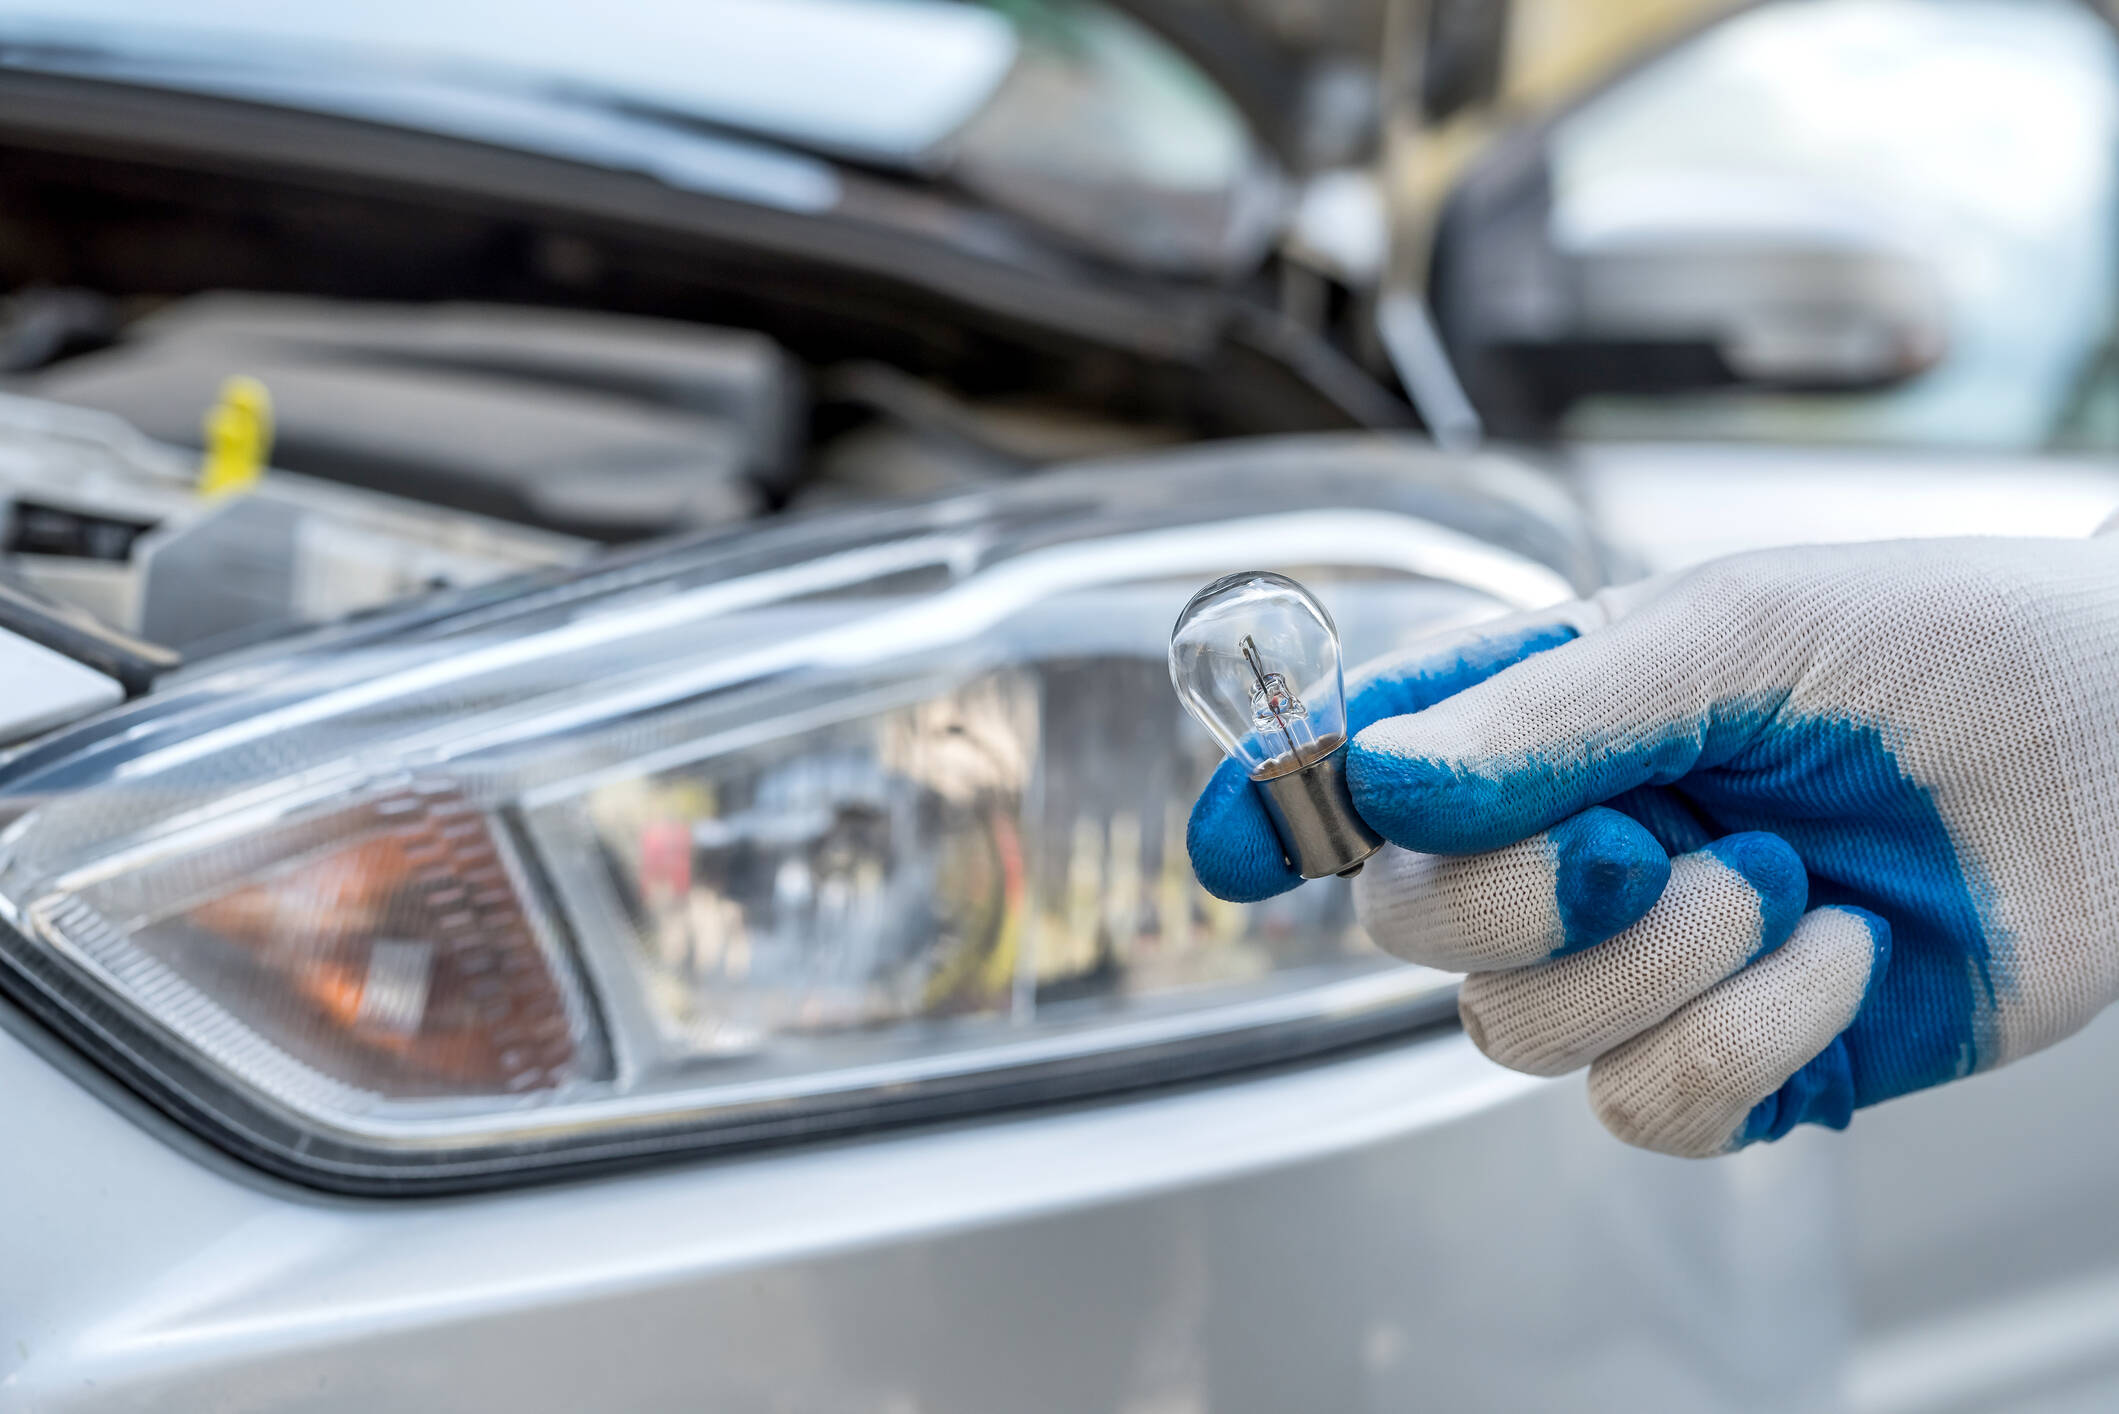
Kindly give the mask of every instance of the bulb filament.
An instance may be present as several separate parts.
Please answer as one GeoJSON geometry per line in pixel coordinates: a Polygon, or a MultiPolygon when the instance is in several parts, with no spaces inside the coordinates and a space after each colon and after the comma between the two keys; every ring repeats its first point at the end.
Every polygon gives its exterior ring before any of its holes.
{"type": "Polygon", "coordinates": [[[1254,676],[1252,694],[1255,720],[1260,727],[1276,726],[1287,742],[1290,753],[1299,757],[1300,749],[1289,725],[1289,718],[1306,718],[1308,710],[1289,688],[1283,675],[1265,670],[1252,638],[1246,634],[1240,641],[1240,649],[1254,676]]]}

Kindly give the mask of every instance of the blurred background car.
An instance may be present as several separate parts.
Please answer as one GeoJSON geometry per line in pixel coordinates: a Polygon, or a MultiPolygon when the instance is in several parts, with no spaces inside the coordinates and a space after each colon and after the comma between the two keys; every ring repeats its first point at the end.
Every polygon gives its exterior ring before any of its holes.
{"type": "Polygon", "coordinates": [[[0,1211],[0,1408],[1012,1410],[2104,1408],[2119,1387],[2119,1149],[2093,1121],[2119,1053],[2111,1025],[2019,1067],[1709,1166],[1627,1151],[1594,1127],[1578,1089],[1489,1067],[1455,1029],[1452,979],[1376,955],[1335,882],[1248,907],[1209,899],[1184,863],[1183,818],[1215,755],[1167,688],[1166,627],[1193,586],[1239,564],[1287,569],[1323,590],[1356,662],[1438,631],[1755,544],[1913,534],[2087,532],[2119,502],[2110,462],[2119,30],[2078,0],[1129,0],[734,0],[577,6],[0,0],[0,629],[15,702],[0,770],[0,1211]]]}

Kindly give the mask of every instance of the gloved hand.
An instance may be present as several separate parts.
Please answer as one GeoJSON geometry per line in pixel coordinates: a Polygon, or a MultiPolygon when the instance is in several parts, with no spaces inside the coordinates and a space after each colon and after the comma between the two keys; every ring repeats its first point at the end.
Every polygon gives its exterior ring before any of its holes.
{"type": "MultiPolygon", "coordinates": [[[[1469,973],[1459,1003],[1468,1034],[1495,1061],[1541,1075],[1589,1065],[1592,1105],[1619,1138],[1676,1155],[1710,1156],[1814,1122],[1843,1128],[1853,1109],[2009,1062],[2077,1031],[2119,992],[2119,542],[1964,540],[1795,549],[1739,556],[1500,626],[1374,679],[1351,696],[1348,776],[1358,810],[1390,841],[1354,882],[1358,913],[1378,945],[1411,960],[1469,973]]],[[[1242,773],[1225,769],[1201,796],[1187,836],[1197,874],[1218,896],[1255,900],[1296,884],[1242,773]]]]}

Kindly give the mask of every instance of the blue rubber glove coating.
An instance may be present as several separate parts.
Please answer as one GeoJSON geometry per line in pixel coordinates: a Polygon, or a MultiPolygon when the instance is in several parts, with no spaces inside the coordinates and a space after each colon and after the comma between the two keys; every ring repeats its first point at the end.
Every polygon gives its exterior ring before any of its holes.
{"type": "MultiPolygon", "coordinates": [[[[1554,955],[1575,951],[1615,935],[1639,919],[1660,895],[1669,875],[1669,855],[1648,831],[1620,812],[1591,809],[1555,826],[1551,833],[1556,899],[1563,935],[1554,955]]],[[[1278,895],[1304,882],[1289,865],[1258,792],[1238,763],[1225,760],[1199,797],[1187,825],[1187,845],[1197,877],[1210,893],[1232,902],[1255,902],[1278,895]]],[[[1575,634],[1566,626],[1541,626],[1502,636],[1482,638],[1409,664],[1358,686],[1348,702],[1349,729],[1356,734],[1377,721],[1425,709],[1527,658],[1569,642],[1575,634]]]]}
{"type": "Polygon", "coordinates": [[[1491,760],[1469,773],[1462,762],[1408,758],[1355,741],[1347,770],[1357,808],[1385,837],[1407,849],[1448,853],[1483,850],[1526,836],[1598,799],[1636,819],[1674,854],[1733,831],[1768,831],[1791,843],[1809,869],[1812,905],[1851,905],[1878,920],[1882,949],[1900,944],[1849,1032],[1759,1108],[1769,1116],[1745,1128],[1748,1138],[1778,1138],[1799,1122],[1843,1127],[1851,1110],[1968,1075],[1980,1066],[1977,1017],[1993,996],[1988,943],[1977,900],[1930,793],[1900,767],[1881,728],[1845,719],[1796,719],[1756,701],[1714,703],[1695,720],[1671,723],[1646,739],[1559,759],[1491,760]]]}

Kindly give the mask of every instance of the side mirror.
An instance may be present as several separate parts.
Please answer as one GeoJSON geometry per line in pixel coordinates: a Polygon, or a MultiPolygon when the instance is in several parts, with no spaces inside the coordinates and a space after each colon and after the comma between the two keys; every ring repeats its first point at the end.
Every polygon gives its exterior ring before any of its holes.
{"type": "Polygon", "coordinates": [[[1555,206],[1545,154],[1540,146],[1489,167],[1458,191],[1437,232],[1432,285],[1438,324],[1471,396],[1493,430],[1514,436],[1543,436],[1574,400],[1598,393],[1662,393],[1728,386],[1851,391],[1890,386],[1934,366],[1946,352],[1947,308],[1940,279],[1879,217],[1794,182],[1733,181],[1706,171],[1611,177],[1555,206]]]}

